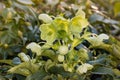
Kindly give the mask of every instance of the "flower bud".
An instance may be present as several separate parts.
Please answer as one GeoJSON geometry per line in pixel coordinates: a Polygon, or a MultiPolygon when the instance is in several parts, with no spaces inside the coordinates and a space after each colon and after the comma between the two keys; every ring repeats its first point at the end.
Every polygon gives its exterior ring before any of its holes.
{"type": "Polygon", "coordinates": [[[18,35],[21,39],[23,35],[23,34],[19,29],[18,31],[18,35]]]}
{"type": "Polygon", "coordinates": [[[66,46],[60,46],[58,51],[60,51],[58,52],[62,55],[64,55],[68,53],[68,47],[66,46]]]}
{"type": "Polygon", "coordinates": [[[63,62],[64,60],[64,56],[62,55],[58,55],[58,60],[59,62],[63,62]]]}
{"type": "Polygon", "coordinates": [[[4,44],[4,48],[8,48],[8,44],[4,44]]]}
{"type": "Polygon", "coordinates": [[[27,55],[24,53],[22,52],[17,55],[22,59],[20,60],[27,62],[25,61],[29,61],[29,59],[27,55]]]}

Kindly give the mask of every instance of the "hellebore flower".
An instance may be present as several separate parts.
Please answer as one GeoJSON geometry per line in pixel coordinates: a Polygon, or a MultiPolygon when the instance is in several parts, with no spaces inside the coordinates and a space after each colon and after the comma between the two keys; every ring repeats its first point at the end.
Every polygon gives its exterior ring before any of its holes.
{"type": "Polygon", "coordinates": [[[26,46],[27,49],[31,49],[31,51],[36,53],[38,57],[40,54],[41,56],[41,49],[40,45],[36,44],[38,43],[32,42],[26,46]]]}
{"type": "Polygon", "coordinates": [[[81,65],[77,68],[77,72],[80,74],[86,73],[87,71],[92,69],[93,67],[93,66],[87,63],[81,65]]]}

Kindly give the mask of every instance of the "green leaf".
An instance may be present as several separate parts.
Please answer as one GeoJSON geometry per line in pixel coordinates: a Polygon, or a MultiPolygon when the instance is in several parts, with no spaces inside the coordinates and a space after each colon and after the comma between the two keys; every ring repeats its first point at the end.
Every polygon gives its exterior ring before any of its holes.
{"type": "Polygon", "coordinates": [[[112,54],[113,52],[113,55],[119,59],[120,59],[120,46],[116,44],[112,44],[112,49],[110,50],[112,54]]]}
{"type": "Polygon", "coordinates": [[[44,50],[41,55],[44,56],[46,56],[53,60],[57,60],[57,57],[54,51],[50,50],[44,50]]]}
{"type": "Polygon", "coordinates": [[[13,67],[7,71],[9,72],[7,73],[15,73],[20,74],[26,76],[30,75],[36,72],[39,68],[39,66],[30,62],[24,62],[20,64],[14,67],[13,67]]]}
{"type": "Polygon", "coordinates": [[[27,76],[26,80],[43,80],[44,78],[45,77],[49,75],[47,72],[46,73],[44,69],[40,69],[39,71],[35,71],[37,72],[29,76],[27,76]]]}
{"type": "MultiPolygon", "coordinates": [[[[12,33],[9,31],[3,31],[5,32],[1,32],[0,37],[0,42],[4,44],[7,43],[12,43],[12,41],[17,39],[17,37],[15,33],[14,35],[12,31],[12,33]]],[[[11,27],[10,25],[9,27],[11,27]]]]}
{"type": "Polygon", "coordinates": [[[93,65],[97,64],[101,64],[105,62],[106,60],[104,56],[103,58],[96,59],[96,60],[89,61],[87,62],[93,65]]]}
{"type": "Polygon", "coordinates": [[[48,71],[50,72],[48,73],[55,74],[59,74],[66,78],[71,76],[70,72],[63,70],[65,69],[61,66],[55,66],[51,67],[48,71]]]}
{"type": "Polygon", "coordinates": [[[90,22],[93,23],[97,21],[103,21],[104,17],[103,16],[96,13],[94,14],[92,14],[89,19],[90,22]]]}
{"type": "Polygon", "coordinates": [[[72,46],[71,47],[72,49],[82,42],[80,39],[74,38],[72,42],[72,46]]]}
{"type": "Polygon", "coordinates": [[[114,75],[112,68],[102,67],[96,67],[93,71],[92,73],[97,74],[108,75],[112,75],[110,76],[114,75]]]}
{"type": "Polygon", "coordinates": [[[46,40],[48,44],[49,42],[50,44],[54,42],[57,36],[56,31],[53,25],[49,24],[42,24],[40,27],[41,35],[41,39],[46,40]]]}
{"type": "Polygon", "coordinates": [[[46,64],[45,62],[45,67],[44,67],[46,71],[55,65],[55,63],[50,60],[47,60],[46,64]]]}
{"type": "Polygon", "coordinates": [[[114,6],[114,14],[116,17],[119,13],[120,15],[120,2],[116,2],[114,6]]]}
{"type": "Polygon", "coordinates": [[[13,66],[12,60],[0,60],[0,63],[5,63],[13,66]]]}
{"type": "MultiPolygon", "coordinates": [[[[27,6],[19,4],[15,2],[13,2],[12,6],[21,10],[25,12],[24,15],[26,13],[31,14],[33,19],[38,20],[38,16],[37,18],[36,14],[33,9],[27,6]]],[[[30,19],[30,14],[29,17],[30,19]]]]}
{"type": "Polygon", "coordinates": [[[78,53],[79,59],[84,62],[87,60],[89,60],[88,51],[86,49],[82,48],[81,48],[78,53]]]}

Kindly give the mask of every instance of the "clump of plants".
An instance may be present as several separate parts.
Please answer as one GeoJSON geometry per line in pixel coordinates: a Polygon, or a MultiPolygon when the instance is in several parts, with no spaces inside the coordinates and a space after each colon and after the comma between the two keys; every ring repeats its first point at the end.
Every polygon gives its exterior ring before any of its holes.
{"type": "MultiPolygon", "coordinates": [[[[42,22],[42,23],[39,28],[41,41],[37,43],[36,42],[32,42],[26,45],[26,48],[28,52],[23,52],[19,53],[17,57],[16,57],[12,60],[7,61],[6,63],[10,65],[10,69],[8,71],[8,75],[12,74],[21,75],[25,77],[21,77],[25,80],[94,80],[99,80],[97,79],[104,80],[102,79],[109,80],[119,80],[120,74],[120,70],[116,67],[119,65],[120,53],[119,54],[120,48],[120,43],[112,37],[107,35],[103,33],[98,35],[99,34],[92,33],[90,30],[91,28],[89,23],[85,17],[85,13],[80,8],[73,18],[69,19],[64,18],[63,15],[58,15],[57,17],[46,15],[48,14],[41,14],[40,13],[39,18],[42,22]]],[[[5,62],[6,60],[2,61],[1,59],[1,62],[5,62]]]]}

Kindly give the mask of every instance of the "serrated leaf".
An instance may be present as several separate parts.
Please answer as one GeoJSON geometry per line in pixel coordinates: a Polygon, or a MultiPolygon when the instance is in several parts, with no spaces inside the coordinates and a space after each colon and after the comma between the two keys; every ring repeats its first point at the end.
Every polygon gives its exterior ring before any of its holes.
{"type": "Polygon", "coordinates": [[[44,56],[46,56],[53,60],[56,60],[57,58],[57,57],[54,51],[50,50],[46,50],[44,51],[43,51],[41,55],[44,56]]]}
{"type": "Polygon", "coordinates": [[[55,66],[51,67],[48,71],[49,71],[49,73],[55,74],[59,74],[66,78],[71,76],[70,72],[63,70],[65,69],[61,66],[55,66]]]}
{"type": "Polygon", "coordinates": [[[45,69],[46,71],[51,68],[51,67],[55,65],[55,63],[50,60],[48,60],[45,65],[45,69]]]}
{"type": "Polygon", "coordinates": [[[20,64],[14,67],[13,67],[7,71],[9,72],[7,73],[15,73],[20,74],[26,76],[30,75],[36,72],[39,68],[39,66],[30,62],[24,62],[20,64]]]}
{"type": "Polygon", "coordinates": [[[114,74],[112,68],[102,67],[98,67],[94,69],[92,73],[97,74],[107,75],[111,75],[112,76],[114,74]]]}
{"type": "Polygon", "coordinates": [[[112,44],[111,48],[112,47],[111,49],[113,50],[110,50],[112,54],[118,58],[119,60],[120,58],[120,46],[116,44],[112,44]]]}
{"type": "Polygon", "coordinates": [[[80,39],[74,38],[72,44],[71,48],[74,48],[75,47],[82,42],[80,39]]]}
{"type": "Polygon", "coordinates": [[[47,72],[46,73],[44,69],[40,69],[40,70],[33,74],[29,76],[27,76],[26,80],[43,80],[43,78],[49,75],[47,72]]]}
{"type": "Polygon", "coordinates": [[[84,62],[87,60],[89,60],[88,51],[86,49],[82,48],[81,48],[78,53],[79,59],[84,62]]]}
{"type": "Polygon", "coordinates": [[[0,63],[5,63],[13,66],[12,60],[0,60],[0,63]]]}
{"type": "Polygon", "coordinates": [[[87,62],[93,65],[96,64],[100,64],[104,63],[106,59],[104,57],[96,60],[90,61],[87,62]]]}

